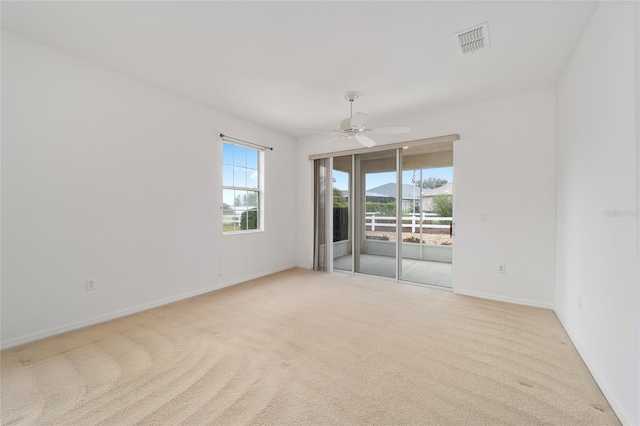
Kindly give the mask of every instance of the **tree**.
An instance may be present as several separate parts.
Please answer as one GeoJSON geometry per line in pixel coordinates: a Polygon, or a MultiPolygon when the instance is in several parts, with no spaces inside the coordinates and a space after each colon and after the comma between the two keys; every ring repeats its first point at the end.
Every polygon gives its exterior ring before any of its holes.
{"type": "Polygon", "coordinates": [[[421,187],[425,189],[432,189],[440,187],[447,184],[448,180],[443,178],[429,177],[429,178],[420,182],[418,182],[421,187]]]}
{"type": "Polygon", "coordinates": [[[453,217],[452,207],[453,209],[452,201],[454,196],[447,194],[438,194],[433,199],[433,212],[437,214],[440,217],[453,217]]]}
{"type": "Polygon", "coordinates": [[[348,203],[346,197],[344,197],[341,190],[337,188],[333,188],[333,206],[336,207],[347,207],[348,203]]]}
{"type": "Polygon", "coordinates": [[[257,192],[248,192],[246,198],[246,206],[257,206],[257,192]]]}
{"type": "Polygon", "coordinates": [[[249,191],[247,193],[241,194],[236,195],[234,202],[234,206],[249,206],[247,207],[257,206],[257,202],[258,200],[257,196],[257,192],[249,191]]]}

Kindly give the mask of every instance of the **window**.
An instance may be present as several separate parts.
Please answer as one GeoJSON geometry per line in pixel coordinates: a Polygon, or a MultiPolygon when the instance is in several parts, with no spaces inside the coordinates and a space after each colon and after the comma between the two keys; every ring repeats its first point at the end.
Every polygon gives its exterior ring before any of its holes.
{"type": "Polygon", "coordinates": [[[262,151],[231,143],[223,142],[223,232],[232,232],[256,230],[262,230],[262,205],[263,205],[261,168],[262,158],[262,151]]]}

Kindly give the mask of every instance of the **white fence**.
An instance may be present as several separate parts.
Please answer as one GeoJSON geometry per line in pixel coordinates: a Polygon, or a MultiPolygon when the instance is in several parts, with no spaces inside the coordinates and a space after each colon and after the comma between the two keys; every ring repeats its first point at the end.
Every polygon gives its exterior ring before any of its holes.
{"type": "MultiPolygon", "coordinates": [[[[440,229],[449,229],[452,221],[452,217],[444,217],[430,216],[426,214],[422,215],[416,214],[418,215],[404,216],[402,218],[402,228],[411,227],[411,232],[415,233],[417,229],[423,228],[440,229]],[[433,222],[431,221],[450,222],[446,224],[441,224],[425,223],[426,221],[433,222]]],[[[374,213],[366,213],[365,225],[369,227],[371,231],[375,231],[378,228],[396,228],[396,217],[383,216],[379,216],[374,213]]]]}

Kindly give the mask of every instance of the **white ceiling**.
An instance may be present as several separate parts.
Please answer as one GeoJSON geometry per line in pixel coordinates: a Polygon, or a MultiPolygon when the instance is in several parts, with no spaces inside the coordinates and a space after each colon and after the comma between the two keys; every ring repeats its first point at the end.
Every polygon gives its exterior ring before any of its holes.
{"type": "Polygon", "coordinates": [[[335,128],[339,120],[348,116],[349,105],[342,97],[344,91],[355,90],[363,93],[353,109],[370,115],[369,125],[412,125],[401,118],[452,105],[551,86],[557,83],[598,3],[590,2],[367,2],[35,2],[3,2],[1,11],[3,29],[154,83],[233,114],[294,136],[305,135],[298,128],[335,128]],[[489,25],[491,47],[466,55],[459,54],[453,34],[486,21],[489,25]]]}

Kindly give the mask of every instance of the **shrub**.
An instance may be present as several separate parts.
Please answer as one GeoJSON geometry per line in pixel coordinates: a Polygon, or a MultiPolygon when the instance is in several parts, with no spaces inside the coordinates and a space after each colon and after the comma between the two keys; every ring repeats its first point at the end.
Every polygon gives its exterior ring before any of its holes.
{"type": "Polygon", "coordinates": [[[452,201],[453,198],[452,195],[446,194],[439,194],[434,197],[433,202],[433,212],[437,214],[440,217],[452,217],[453,202],[452,201]]]}
{"type": "Polygon", "coordinates": [[[253,229],[258,229],[258,213],[257,209],[251,209],[242,213],[240,223],[240,229],[244,230],[253,229]]]}
{"type": "Polygon", "coordinates": [[[395,217],[396,213],[396,203],[394,202],[383,203],[375,202],[366,202],[366,212],[374,212],[383,216],[388,216],[395,217]]]}

